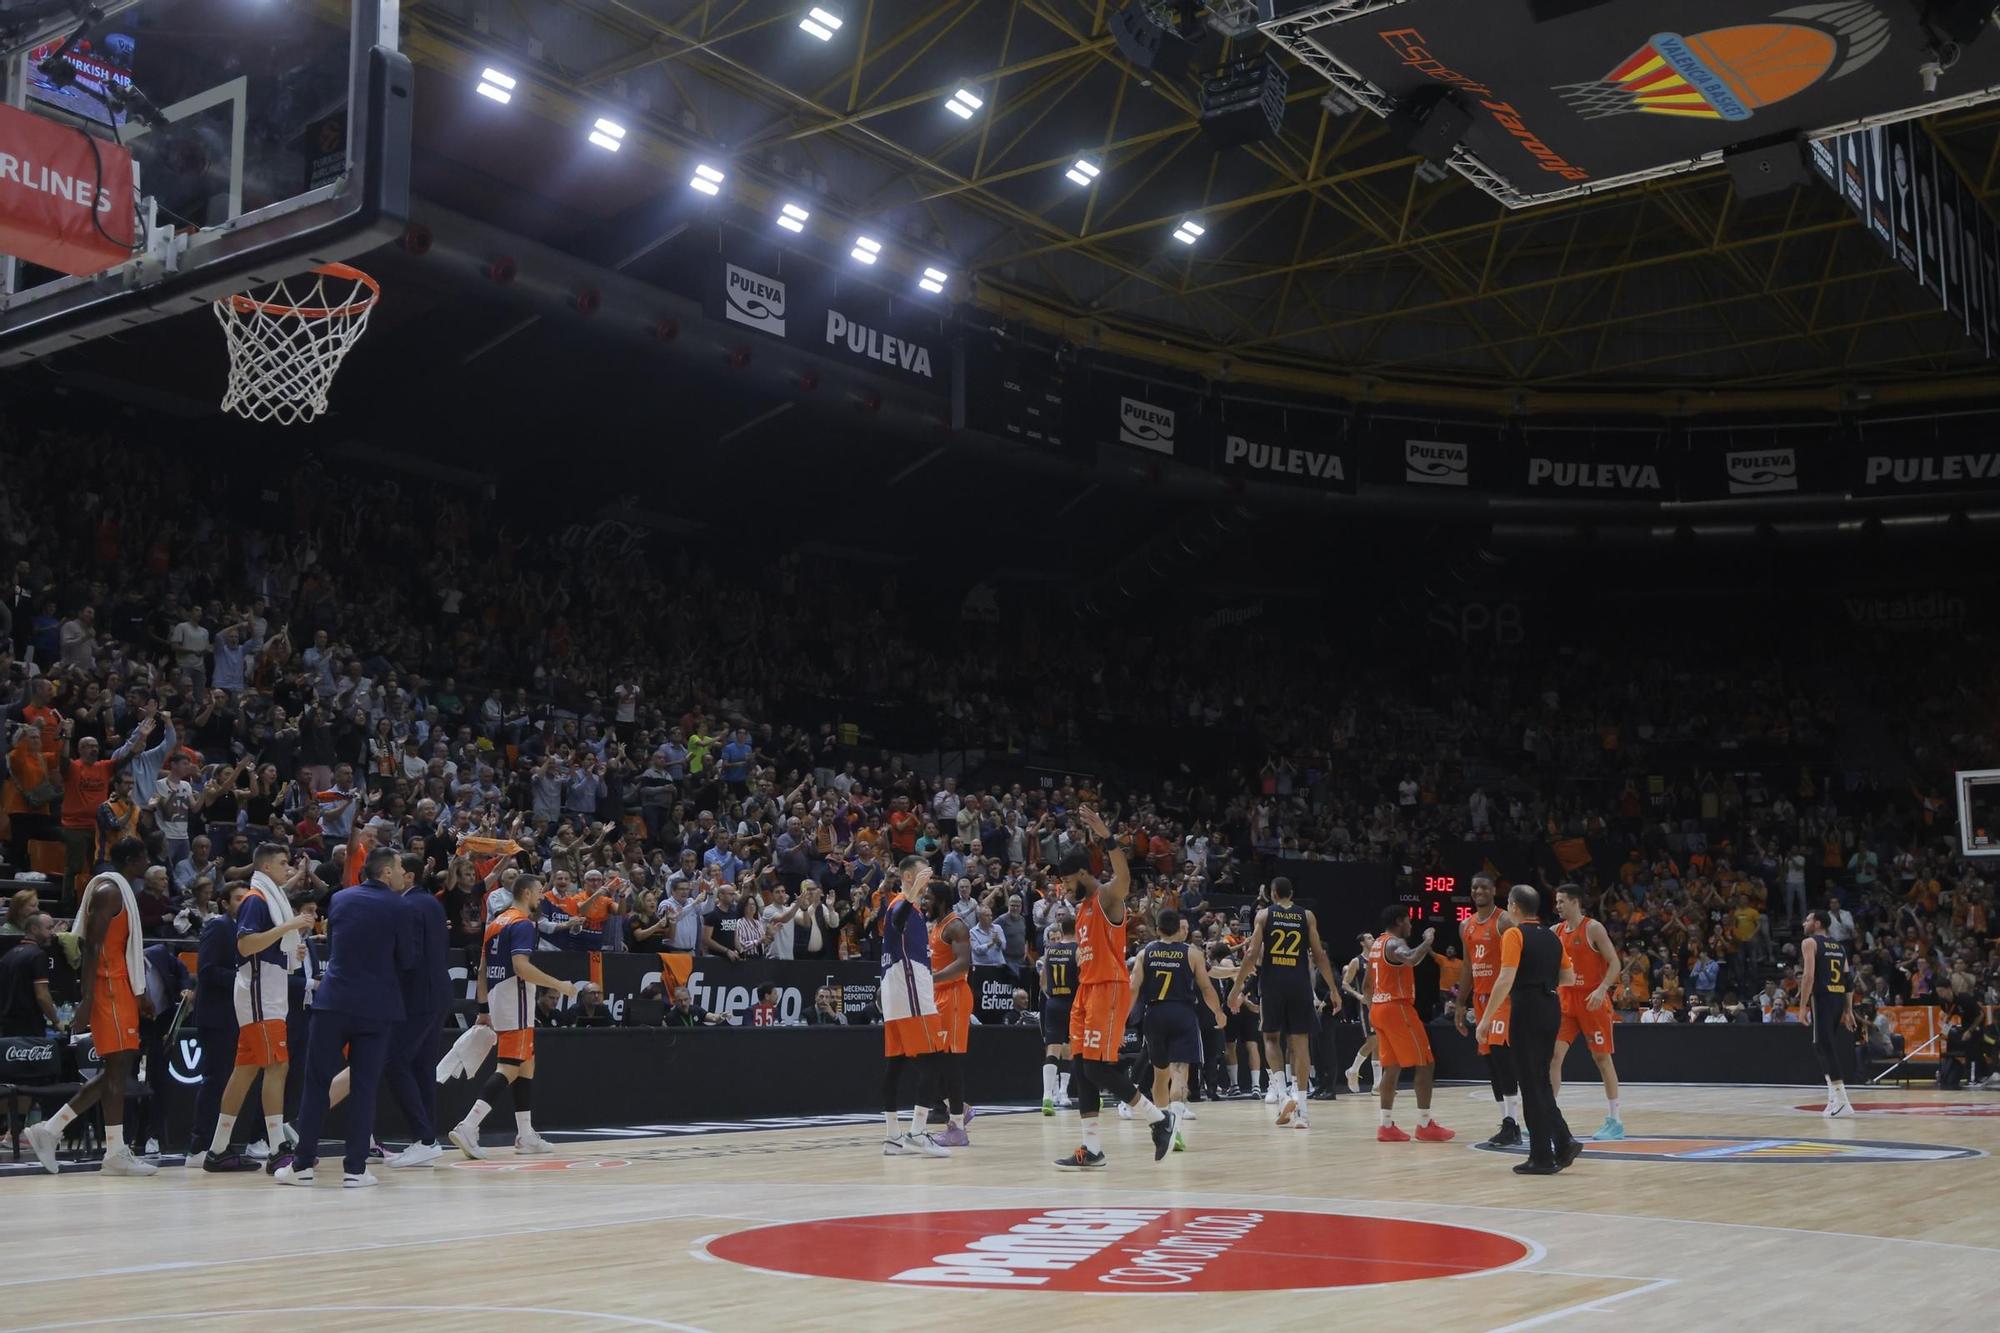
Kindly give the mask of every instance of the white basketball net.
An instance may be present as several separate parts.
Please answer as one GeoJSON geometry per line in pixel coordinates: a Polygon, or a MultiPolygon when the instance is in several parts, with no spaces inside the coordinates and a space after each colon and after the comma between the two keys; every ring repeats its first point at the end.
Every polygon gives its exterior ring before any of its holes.
{"type": "Polygon", "coordinates": [[[222,408],[250,420],[285,425],[310,422],[327,409],[329,389],[346,353],[364,332],[380,289],[360,271],[338,265],[330,265],[279,283],[265,297],[224,296],[213,304],[225,332],[231,365],[222,408]],[[300,285],[295,294],[287,284],[300,285]]]}

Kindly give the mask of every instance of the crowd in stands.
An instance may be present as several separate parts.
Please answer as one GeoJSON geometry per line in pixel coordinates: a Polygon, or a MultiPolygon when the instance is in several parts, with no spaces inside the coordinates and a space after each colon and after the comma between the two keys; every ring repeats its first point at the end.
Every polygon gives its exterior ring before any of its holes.
{"type": "MultiPolygon", "coordinates": [[[[1390,656],[1287,625],[1227,627],[1117,652],[1098,626],[934,626],[901,611],[895,585],[792,554],[724,562],[590,541],[461,487],[297,461],[237,493],[159,450],[47,432],[0,438],[0,722],[4,862],[48,873],[58,917],[114,839],[136,831],[156,849],[139,898],[148,938],[193,937],[262,841],[281,839],[310,861],[300,891],[335,890],[378,842],[419,854],[462,948],[478,940],[489,894],[526,870],[549,878],[539,926],[552,948],[658,950],[780,960],[868,958],[892,865],[904,855],[931,857],[971,930],[976,961],[1028,976],[1054,903],[1045,870],[1070,844],[1069,810],[1091,798],[1114,819],[1140,873],[1140,907],[1188,907],[1213,947],[1240,947],[1249,897],[1291,860],[1369,860],[1419,876],[1468,843],[1490,849],[1502,877],[1579,881],[1627,960],[1615,1003],[1633,1021],[1780,1021],[1796,1002],[1798,921],[1810,908],[1856,949],[1869,1002],[1938,1004],[1972,1027],[2000,997],[1992,882],[1955,853],[1947,772],[1988,754],[1983,730],[1926,695],[1883,717],[1919,778],[1897,786],[1837,764],[1850,707],[1835,660],[1633,643],[1532,655],[1465,652],[1443,673],[1409,672],[1390,656]],[[1117,780],[961,781],[871,746],[832,699],[919,720],[936,746],[984,756],[1087,751],[1095,735],[1141,736],[1165,761],[1117,780]]],[[[33,892],[10,904],[6,929],[19,934],[39,907],[33,892]]]]}

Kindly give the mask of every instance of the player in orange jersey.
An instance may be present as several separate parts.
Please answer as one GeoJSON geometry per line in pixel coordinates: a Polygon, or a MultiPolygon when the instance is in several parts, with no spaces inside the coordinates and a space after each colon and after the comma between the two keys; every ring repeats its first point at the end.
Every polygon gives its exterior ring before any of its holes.
{"type": "Polygon", "coordinates": [[[1573,883],[1558,886],[1556,897],[1559,919],[1554,929],[1564,948],[1566,965],[1575,973],[1576,983],[1560,988],[1561,1023],[1550,1073],[1552,1091],[1560,1092],[1563,1059],[1578,1036],[1582,1035],[1602,1079],[1607,1103],[1607,1116],[1593,1137],[1599,1140],[1617,1140],[1626,1137],[1620,1113],[1619,1086],[1612,1056],[1614,1019],[1609,994],[1613,980],[1621,974],[1620,958],[1601,922],[1584,916],[1581,890],[1573,883]]]}
{"type": "MultiPolygon", "coordinates": [[[[1468,1033],[1468,1022],[1478,1023],[1496,984],[1501,937],[1514,923],[1506,912],[1496,907],[1496,884],[1484,874],[1473,877],[1471,889],[1474,913],[1458,924],[1467,974],[1455,988],[1451,1009],[1455,1028],[1461,1036],[1468,1033]]],[[[1504,1109],[1500,1130],[1487,1142],[1495,1146],[1512,1146],[1521,1143],[1519,1082],[1508,1044],[1479,1040],[1479,1053],[1486,1057],[1495,1101],[1504,1109]]]]}
{"type": "Polygon", "coordinates": [[[100,1169],[103,1175],[152,1176],[159,1167],[133,1154],[122,1129],[127,1085],[133,1075],[140,1047],[139,1021],[156,1015],[147,993],[139,914],[131,881],[143,878],[149,859],[145,843],[134,836],[119,839],[111,848],[112,869],[92,877],[79,897],[81,1000],[72,1018],[72,1032],[88,1030],[103,1068],[49,1119],[27,1128],[22,1137],[47,1173],[59,1174],[57,1151],[68,1125],[93,1106],[101,1107],[106,1148],[100,1169]]]}
{"type": "Polygon", "coordinates": [[[1175,1120],[1134,1087],[1118,1062],[1131,996],[1126,960],[1126,900],[1131,881],[1126,854],[1100,817],[1088,807],[1079,807],[1077,817],[1102,849],[1110,879],[1101,883],[1090,875],[1088,854],[1079,848],[1068,853],[1055,866],[1056,875],[1076,903],[1078,985],[1071,1009],[1072,1083],[1082,1121],[1082,1145],[1054,1164],[1065,1169],[1098,1169],[1106,1163],[1098,1133],[1099,1089],[1110,1092],[1150,1127],[1157,1162],[1171,1150],[1175,1120]]]}
{"type": "MultiPolygon", "coordinates": [[[[929,959],[938,1018],[945,1032],[945,1048],[934,1057],[940,1089],[939,1105],[947,1117],[949,1126],[935,1138],[942,1147],[970,1147],[965,1125],[969,1115],[964,1096],[965,1078],[964,1065],[974,1001],[969,976],[972,964],[971,938],[963,917],[952,909],[952,900],[940,884],[931,881],[923,890],[922,905],[931,923],[928,932],[929,959]]],[[[913,1137],[927,1130],[928,1110],[913,1109],[910,1132],[913,1137]]]]}
{"type": "Polygon", "coordinates": [[[1377,1139],[1384,1142],[1406,1142],[1413,1136],[1394,1125],[1393,1110],[1401,1068],[1414,1069],[1419,1121],[1414,1137],[1427,1141],[1449,1141],[1455,1133],[1436,1123],[1430,1111],[1434,1077],[1434,1061],[1426,1031],[1414,1008],[1414,966],[1431,955],[1436,930],[1427,928],[1418,947],[1411,949],[1406,942],[1412,925],[1406,909],[1392,906],[1383,913],[1383,929],[1369,948],[1371,1021],[1379,1041],[1383,1075],[1379,1089],[1380,1117],[1377,1139]]]}

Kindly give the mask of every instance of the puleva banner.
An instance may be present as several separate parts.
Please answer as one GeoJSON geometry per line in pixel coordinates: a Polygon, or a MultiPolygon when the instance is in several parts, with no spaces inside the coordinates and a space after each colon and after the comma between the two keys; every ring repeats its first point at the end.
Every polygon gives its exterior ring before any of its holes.
{"type": "Polygon", "coordinates": [[[897,301],[866,285],[842,281],[815,266],[798,261],[782,269],[769,259],[740,262],[717,258],[704,300],[709,313],[730,323],[934,393],[949,393],[953,360],[949,353],[944,312],[907,301],[897,301]]]}

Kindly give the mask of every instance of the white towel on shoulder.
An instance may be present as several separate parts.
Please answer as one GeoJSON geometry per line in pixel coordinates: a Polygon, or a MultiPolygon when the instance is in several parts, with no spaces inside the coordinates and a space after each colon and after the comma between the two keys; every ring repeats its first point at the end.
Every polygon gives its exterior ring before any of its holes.
{"type": "Polygon", "coordinates": [[[128,926],[125,949],[128,980],[136,996],[146,992],[146,972],[142,926],[134,890],[124,876],[114,871],[104,871],[95,876],[83,893],[81,911],[83,919],[78,922],[77,934],[81,937],[88,915],[90,902],[99,884],[108,883],[119,889],[128,926]]]}
{"type": "Polygon", "coordinates": [[[297,932],[281,939],[287,973],[298,969],[305,947],[302,923],[294,924],[296,919],[287,895],[281,887],[267,875],[260,871],[252,873],[251,888],[266,901],[274,927],[292,927],[297,932]]]}

